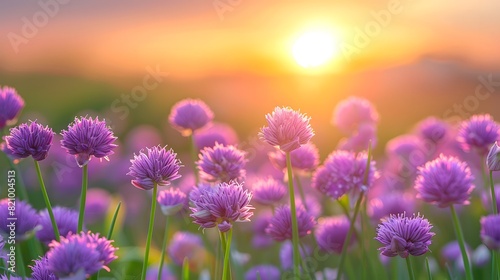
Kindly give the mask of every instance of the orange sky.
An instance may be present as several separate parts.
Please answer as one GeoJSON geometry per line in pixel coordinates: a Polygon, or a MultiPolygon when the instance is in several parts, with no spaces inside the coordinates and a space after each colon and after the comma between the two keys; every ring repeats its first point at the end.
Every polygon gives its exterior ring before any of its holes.
{"type": "Polygon", "coordinates": [[[41,0],[45,3],[67,2],[67,4],[58,4],[57,11],[33,36],[19,43],[17,55],[12,45],[12,34],[22,35],[24,16],[33,23],[33,16],[43,11],[38,3],[0,3],[0,65],[0,71],[41,71],[74,73],[89,76],[116,76],[140,72],[147,66],[158,65],[176,77],[208,76],[231,72],[252,73],[275,75],[292,72],[307,73],[294,62],[291,53],[292,43],[302,31],[317,27],[331,29],[337,36],[343,50],[333,62],[323,68],[325,72],[348,71],[392,65],[403,64],[429,54],[455,58],[484,67],[499,67],[500,61],[500,1],[426,1],[422,0],[358,1],[280,1],[271,3],[267,1],[223,0],[197,2],[148,0],[144,1],[100,1],[41,0]],[[360,30],[366,30],[370,24],[380,25],[380,31],[373,36],[368,36],[368,43],[361,45],[355,43],[360,30]],[[384,27],[376,22],[374,14],[386,13],[392,4],[399,12],[392,14],[384,27]],[[347,59],[345,50],[354,45],[356,52],[347,59]],[[214,3],[218,4],[219,9],[228,8],[223,12],[215,10],[214,3]]]}

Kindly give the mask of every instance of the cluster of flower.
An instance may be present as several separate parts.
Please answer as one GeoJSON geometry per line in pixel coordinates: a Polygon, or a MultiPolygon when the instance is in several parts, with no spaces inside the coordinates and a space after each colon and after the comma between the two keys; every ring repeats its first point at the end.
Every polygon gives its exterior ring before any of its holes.
{"type": "MultiPolygon", "coordinates": [[[[254,215],[252,246],[259,249],[269,248],[276,242],[281,242],[281,268],[264,263],[251,267],[245,275],[245,279],[279,279],[287,271],[298,277],[314,272],[320,280],[332,271],[316,271],[300,260],[311,255],[311,245],[324,252],[340,255],[340,262],[333,274],[341,278],[346,254],[357,243],[367,242],[365,232],[357,227],[359,212],[369,217],[372,224],[378,224],[375,239],[383,245],[379,248],[381,259],[399,256],[407,260],[410,277],[414,278],[409,256],[419,256],[428,252],[434,234],[431,223],[417,212],[420,201],[450,209],[457,241],[448,245],[458,249],[447,258],[449,262],[459,261],[467,279],[472,279],[472,268],[455,205],[468,205],[476,185],[484,184],[483,199],[492,209],[491,214],[482,218],[480,236],[485,246],[494,252],[500,249],[500,218],[496,201],[500,193],[495,191],[493,171],[500,171],[500,126],[488,115],[475,115],[457,127],[435,118],[429,118],[418,124],[412,133],[392,139],[386,146],[386,158],[378,171],[371,154],[376,138],[379,116],[372,104],[363,98],[350,98],[338,104],[331,122],[346,136],[321,164],[318,150],[311,140],[314,135],[309,116],[287,107],[276,107],[272,113],[266,115],[267,125],[260,130],[259,137],[266,145],[264,159],[256,159],[257,165],[270,163],[265,171],[248,168],[247,153],[238,147],[236,133],[229,126],[213,123],[214,112],[201,100],[182,100],[173,106],[169,118],[170,125],[190,140],[194,178],[187,188],[167,187],[180,177],[183,165],[173,150],[157,144],[142,147],[127,166],[132,185],[141,190],[153,192],[147,239],[141,279],[177,279],[168,269],[163,270],[165,252],[177,266],[187,266],[192,272],[207,269],[206,255],[212,253],[207,243],[198,235],[213,227],[219,232],[222,256],[214,275],[217,279],[230,279],[229,259],[242,264],[249,260],[237,260],[237,252],[230,249],[232,234],[236,222],[249,222],[254,215]],[[168,219],[190,211],[191,220],[204,231],[197,234],[184,230],[176,231],[166,247],[169,236],[166,229],[159,266],[148,268],[157,204],[168,219]],[[322,205],[324,199],[337,200],[339,209],[322,205]],[[329,216],[334,210],[342,210],[343,214],[329,216]],[[295,191],[301,195],[296,200],[295,191]]],[[[117,138],[103,119],[80,116],[62,132],[60,145],[84,172],[79,211],[59,206],[52,208],[38,163],[46,159],[52,146],[54,135],[52,129],[35,121],[11,128],[0,147],[13,163],[32,156],[47,209],[37,212],[24,197],[16,201],[15,213],[18,223],[15,231],[18,242],[32,240],[40,258],[32,260],[31,274],[19,275],[36,279],[84,279],[94,276],[117,258],[110,233],[107,238],[85,230],[83,220],[92,220],[92,212],[106,212],[101,198],[107,194],[89,192],[87,201],[87,170],[93,157],[106,159],[114,153],[117,138]],[[48,245],[45,251],[39,244],[48,245]]],[[[13,124],[25,103],[13,88],[3,87],[0,91],[0,129],[13,124]]],[[[0,251],[4,246],[4,235],[8,235],[9,202],[0,199],[0,251]]]]}

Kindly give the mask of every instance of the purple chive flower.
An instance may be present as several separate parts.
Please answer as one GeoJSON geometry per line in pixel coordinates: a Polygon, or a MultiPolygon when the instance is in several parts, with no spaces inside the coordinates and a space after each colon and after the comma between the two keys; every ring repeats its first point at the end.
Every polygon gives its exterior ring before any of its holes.
{"type": "Polygon", "coordinates": [[[106,121],[100,121],[97,117],[93,119],[90,117],[75,118],[73,123],[69,125],[68,130],[63,130],[61,134],[63,138],[61,142],[62,147],[66,149],[69,154],[74,155],[77,163],[81,167],[85,166],[90,161],[92,156],[99,158],[103,158],[107,159],[108,156],[114,154],[113,150],[117,145],[113,144],[117,138],[113,134],[110,128],[106,126],[106,121]]]}
{"type": "Polygon", "coordinates": [[[481,155],[486,155],[492,144],[499,140],[500,140],[500,127],[493,119],[488,113],[484,115],[476,115],[472,116],[469,120],[465,121],[461,124],[457,138],[458,142],[460,143],[463,150],[467,152],[473,150],[477,151],[481,155]]]}
{"type": "MultiPolygon", "coordinates": [[[[147,271],[146,276],[146,280],[157,280],[158,278],[159,267],[157,266],[150,266],[147,271]]],[[[162,269],[161,279],[164,280],[177,280],[177,278],[170,269],[166,266],[165,265],[162,269]]]]}
{"type": "Polygon", "coordinates": [[[455,204],[468,204],[470,195],[474,188],[473,181],[473,177],[469,168],[466,163],[460,161],[454,157],[447,157],[440,154],[440,157],[425,164],[425,166],[419,168],[419,174],[415,184],[415,188],[418,192],[417,197],[429,203],[435,204],[439,207],[443,208],[455,204]]]}
{"type": "MultiPolygon", "coordinates": [[[[346,217],[342,216],[333,217],[323,218],[319,220],[317,230],[316,228],[315,234],[318,245],[321,249],[329,253],[333,253],[340,254],[342,251],[343,245],[347,236],[350,226],[350,224],[346,217]]],[[[355,238],[351,238],[349,245],[353,245],[355,241],[355,238]]]]}
{"type": "MultiPolygon", "coordinates": [[[[291,163],[293,168],[298,171],[309,172],[313,171],[318,166],[319,162],[319,153],[317,147],[313,143],[309,142],[305,144],[294,150],[290,153],[291,159],[291,163]]],[[[269,158],[271,162],[276,168],[280,170],[284,170],[287,168],[286,163],[286,155],[283,151],[279,150],[274,151],[269,153],[269,158]]]]}
{"type": "MultiPolygon", "coordinates": [[[[266,233],[272,238],[277,241],[283,241],[288,239],[292,240],[292,224],[290,206],[285,205],[276,209],[275,213],[268,226],[266,229],[266,233]]],[[[315,224],[315,220],[313,216],[306,211],[302,205],[297,205],[296,211],[297,215],[297,219],[298,231],[299,237],[303,237],[310,234],[315,224]]]]}
{"type": "Polygon", "coordinates": [[[445,139],[449,129],[449,127],[447,123],[441,120],[434,117],[428,117],[417,124],[416,132],[425,140],[433,143],[437,143],[441,142],[441,140],[445,139]]]}
{"type": "Polygon", "coordinates": [[[179,266],[183,264],[183,260],[187,257],[190,263],[190,266],[196,262],[201,261],[205,258],[205,251],[201,237],[192,233],[188,232],[178,231],[173,236],[168,247],[168,252],[169,256],[175,264],[179,266]]]}
{"type": "Polygon", "coordinates": [[[82,232],[79,236],[84,239],[90,244],[95,244],[97,250],[99,254],[99,261],[104,265],[103,268],[109,271],[109,268],[106,266],[119,257],[114,254],[119,249],[112,246],[111,242],[113,242],[104,237],[100,237],[98,233],[92,233],[89,231],[86,233],[82,232]]]}
{"type": "Polygon", "coordinates": [[[359,130],[360,125],[367,124],[373,126],[378,123],[379,117],[377,112],[371,103],[367,100],[363,98],[355,97],[351,97],[347,99],[340,102],[336,107],[334,111],[333,116],[332,123],[341,130],[345,133],[350,134],[359,130]]]}
{"type": "Polygon", "coordinates": [[[210,123],[214,119],[214,114],[206,104],[200,100],[186,99],[180,101],[173,106],[171,112],[169,116],[169,120],[170,124],[184,136],[189,136],[195,131],[204,127],[210,123]]]}
{"type": "Polygon", "coordinates": [[[11,155],[18,159],[32,156],[35,161],[40,161],[45,159],[51,146],[54,133],[47,125],[46,127],[34,121],[29,124],[24,123],[10,130],[10,135],[5,137],[6,145],[9,150],[11,155]]]}
{"type": "Polygon", "coordinates": [[[58,278],[73,276],[77,279],[85,279],[87,275],[91,275],[104,268],[109,271],[107,264],[117,258],[114,254],[116,250],[107,239],[98,236],[98,234],[84,233],[83,232],[78,235],[70,235],[67,237],[61,237],[60,242],[52,241],[49,245],[50,249],[47,253],[47,259],[48,267],[58,278]]]}
{"type": "MultiPolygon", "coordinates": [[[[67,236],[68,234],[77,232],[78,220],[78,212],[75,210],[63,207],[55,206],[53,210],[54,217],[61,237],[67,236]]],[[[53,240],[55,240],[55,236],[53,230],[50,218],[47,208],[39,213],[39,220],[40,230],[36,232],[36,237],[42,242],[46,244],[50,243],[53,240]]]]}
{"type": "Polygon", "coordinates": [[[220,123],[214,123],[213,125],[205,129],[196,131],[194,134],[194,139],[196,147],[201,150],[206,147],[213,147],[217,143],[227,146],[228,145],[235,145],[238,141],[238,137],[236,133],[233,128],[228,125],[220,123]]]}
{"type": "Polygon", "coordinates": [[[180,190],[176,188],[169,188],[168,190],[164,190],[159,192],[157,199],[163,213],[168,216],[174,215],[180,211],[188,205],[188,200],[186,194],[180,190]]]}
{"type": "Polygon", "coordinates": [[[2,235],[0,235],[0,252],[1,252],[5,244],[5,241],[2,235]]]}
{"type": "Polygon", "coordinates": [[[164,147],[156,146],[151,148],[147,148],[147,154],[142,151],[131,160],[132,166],[131,164],[130,171],[126,174],[135,178],[130,182],[137,188],[144,190],[148,190],[153,188],[156,183],[159,186],[166,186],[170,184],[170,182],[181,177],[182,176],[178,173],[182,163],[176,158],[177,154],[172,149],[168,150],[164,147]]]}
{"type": "Polygon", "coordinates": [[[276,180],[271,178],[265,179],[259,179],[252,185],[253,199],[260,204],[272,206],[280,202],[287,194],[287,190],[285,186],[280,182],[276,180]]]}
{"type": "Polygon", "coordinates": [[[276,107],[272,113],[266,115],[266,119],[269,126],[263,127],[259,133],[259,138],[264,141],[273,146],[275,146],[285,152],[290,152],[307,143],[315,135],[309,123],[310,119],[303,114],[288,107],[276,107]]]}
{"type": "Polygon", "coordinates": [[[103,219],[107,213],[112,200],[112,198],[108,192],[102,189],[94,188],[88,190],[87,195],[85,207],[85,222],[91,224],[103,219]]]}
{"type": "Polygon", "coordinates": [[[240,181],[244,179],[246,172],[244,168],[247,161],[245,158],[246,153],[238,149],[234,145],[226,146],[217,143],[214,147],[207,147],[202,150],[199,159],[196,163],[200,172],[201,179],[207,182],[228,182],[232,180],[236,180],[240,181]]]}
{"type": "Polygon", "coordinates": [[[36,211],[26,202],[17,200],[11,201],[7,198],[0,200],[0,234],[4,234],[5,236],[9,236],[12,228],[13,229],[12,223],[14,222],[16,236],[15,234],[16,239],[21,241],[27,238],[29,234],[33,231],[38,229],[39,220],[36,211]],[[11,215],[12,211],[8,209],[15,206],[14,216],[11,215]],[[9,218],[16,218],[16,221],[9,220],[9,218]]]}
{"type": "Polygon", "coordinates": [[[34,280],[58,280],[58,279],[54,273],[49,269],[49,263],[47,257],[43,257],[40,259],[38,259],[34,261],[36,263],[32,266],[29,267],[32,269],[32,275],[31,275],[34,280]]]}
{"type": "Polygon", "coordinates": [[[398,168],[402,169],[406,169],[407,175],[413,175],[417,171],[417,167],[425,163],[428,157],[427,152],[428,152],[422,140],[416,136],[410,135],[403,135],[395,138],[389,141],[386,146],[386,153],[393,159],[397,159],[401,166],[398,168]]]}
{"type": "Polygon", "coordinates": [[[486,161],[489,170],[492,171],[500,171],[500,147],[496,141],[491,147],[488,154],[487,159],[487,163],[486,161]]]}
{"type": "Polygon", "coordinates": [[[355,133],[346,138],[342,139],[338,144],[337,149],[343,150],[356,151],[360,151],[367,150],[370,144],[372,148],[376,146],[377,143],[376,128],[374,125],[368,124],[362,124],[355,133]]]}
{"type": "Polygon", "coordinates": [[[255,280],[259,279],[262,280],[279,280],[281,279],[281,275],[280,270],[276,267],[272,265],[259,265],[253,267],[246,272],[245,276],[245,280],[255,280]]]}
{"type": "Polygon", "coordinates": [[[2,88],[0,88],[0,130],[4,128],[7,125],[11,125],[15,123],[17,117],[24,106],[24,100],[20,97],[15,89],[5,86],[2,88]]]}
{"type": "Polygon", "coordinates": [[[243,190],[243,185],[237,182],[233,181],[229,183],[221,183],[212,190],[204,189],[199,198],[193,202],[195,206],[190,208],[193,212],[190,216],[194,218],[194,222],[204,228],[211,228],[217,226],[221,232],[226,232],[230,230],[234,222],[248,222],[253,213],[251,210],[255,209],[250,205],[250,201],[253,195],[247,190],[243,190]]]}
{"type": "Polygon", "coordinates": [[[482,241],[489,249],[497,251],[500,250],[500,215],[489,215],[485,217],[482,217],[480,221],[481,225],[481,233],[480,231],[482,241]]]}
{"type": "Polygon", "coordinates": [[[215,190],[215,188],[213,188],[211,184],[207,183],[200,183],[192,189],[189,193],[189,200],[191,204],[192,204],[200,198],[200,196],[206,192],[209,192],[215,190]]]}
{"type": "Polygon", "coordinates": [[[313,176],[312,186],[324,194],[325,194],[334,199],[338,199],[349,191],[358,192],[366,189],[373,184],[374,179],[378,176],[375,167],[375,163],[372,159],[370,166],[368,177],[368,184],[365,186],[363,182],[366,169],[367,159],[367,153],[361,153],[357,155],[353,152],[343,151],[335,151],[329,155],[322,166],[318,168],[313,176]]]}
{"type": "Polygon", "coordinates": [[[413,213],[415,209],[415,201],[412,195],[407,194],[399,192],[389,192],[382,195],[376,197],[370,200],[368,206],[367,212],[372,221],[378,223],[381,219],[389,217],[391,215],[395,215],[405,213],[413,213]]]}
{"type": "Polygon", "coordinates": [[[403,258],[407,258],[409,255],[418,256],[425,254],[429,250],[429,246],[431,243],[431,238],[436,234],[431,231],[432,226],[427,219],[425,219],[419,215],[414,215],[409,219],[404,212],[403,214],[393,215],[383,221],[377,228],[377,236],[375,239],[383,244],[384,246],[380,248],[381,254],[390,257],[394,257],[398,255],[403,258]]]}
{"type": "MultiPolygon", "coordinates": [[[[293,245],[291,241],[288,240],[284,242],[283,241],[280,251],[279,255],[280,259],[281,267],[284,270],[288,270],[292,269],[293,265],[293,245]]],[[[312,251],[310,247],[306,245],[305,246],[300,248],[299,250],[301,258],[305,258],[311,255],[312,251]]]]}

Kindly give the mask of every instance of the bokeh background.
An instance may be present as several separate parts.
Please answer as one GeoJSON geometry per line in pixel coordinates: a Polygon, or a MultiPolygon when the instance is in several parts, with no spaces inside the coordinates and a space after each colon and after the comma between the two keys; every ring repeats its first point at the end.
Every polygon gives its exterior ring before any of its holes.
{"type": "MultiPolygon", "coordinates": [[[[169,126],[167,118],[173,103],[188,97],[203,99],[215,113],[215,121],[230,124],[236,131],[240,140],[248,146],[255,142],[258,130],[265,124],[264,115],[277,106],[290,106],[307,114],[316,133],[313,141],[318,146],[322,159],[334,149],[343,135],[331,124],[332,112],[339,101],[349,96],[360,96],[372,101],[380,115],[378,134],[379,144],[375,149],[375,156],[382,156],[386,142],[396,136],[410,131],[419,120],[431,115],[456,123],[474,114],[489,113],[500,121],[500,2],[495,0],[437,1],[426,0],[314,1],[210,0],[206,1],[114,0],[105,1],[42,0],[37,1],[0,1],[0,85],[15,87],[27,104],[19,121],[37,119],[51,126],[56,133],[68,126],[75,116],[88,114],[107,118],[123,145],[137,126],[146,126],[156,130],[158,138],[148,138],[170,145],[187,161],[188,142],[169,126]],[[320,67],[304,68],[295,61],[292,52],[293,44],[302,33],[317,29],[325,30],[333,35],[335,44],[332,58],[320,67]],[[396,6],[398,13],[390,12],[396,6]]],[[[126,183],[127,161],[112,173],[121,178],[112,188],[129,188],[121,195],[146,199],[146,195],[126,183]]],[[[78,191],[69,196],[57,188],[58,201],[65,206],[75,206],[78,191]]],[[[126,144],[119,155],[125,159],[139,150],[126,144]]],[[[139,213],[141,204],[129,203],[127,207],[139,213]]],[[[107,173],[96,177],[94,186],[106,180],[107,173]]],[[[36,188],[36,180],[27,173],[25,180],[36,188]]],[[[139,231],[127,240],[139,239],[145,232],[139,231]]],[[[44,203],[35,200],[35,206],[40,209],[44,203]]],[[[3,170],[7,163],[3,157],[0,161],[3,170]]],[[[54,168],[54,164],[46,163],[45,169],[54,168]]]]}

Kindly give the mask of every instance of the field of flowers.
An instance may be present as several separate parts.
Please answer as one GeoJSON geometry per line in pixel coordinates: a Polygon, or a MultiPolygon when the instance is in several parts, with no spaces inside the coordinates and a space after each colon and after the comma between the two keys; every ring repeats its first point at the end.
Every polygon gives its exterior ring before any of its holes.
{"type": "Polygon", "coordinates": [[[322,162],[315,143],[315,132],[307,112],[281,104],[264,116],[250,116],[262,120],[257,143],[250,144],[239,141],[234,128],[216,121],[217,112],[198,99],[179,100],[164,116],[190,147],[189,155],[178,154],[169,143],[161,141],[160,132],[152,127],[136,127],[121,140],[102,116],[78,115],[63,131],[55,131],[41,120],[17,123],[26,102],[14,88],[0,86],[0,150],[7,164],[0,184],[0,279],[72,279],[159,279],[262,279],[499,279],[500,217],[497,203],[500,193],[495,187],[500,172],[500,127],[489,114],[479,114],[459,123],[451,123],[432,117],[425,118],[409,132],[384,143],[377,143],[377,129],[380,114],[369,100],[353,96],[335,105],[332,122],[345,136],[322,162]],[[374,157],[372,152],[375,146],[385,147],[385,156],[374,157]]]}

